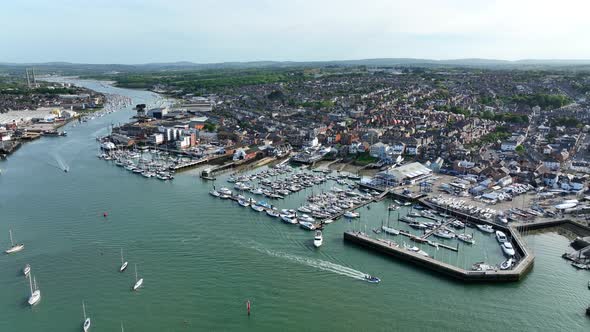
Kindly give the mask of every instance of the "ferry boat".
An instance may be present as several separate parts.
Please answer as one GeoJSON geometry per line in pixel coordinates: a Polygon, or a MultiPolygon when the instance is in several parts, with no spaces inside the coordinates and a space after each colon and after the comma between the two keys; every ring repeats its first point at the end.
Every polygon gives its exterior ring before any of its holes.
{"type": "Polygon", "coordinates": [[[313,243],[316,248],[319,248],[323,243],[323,237],[322,232],[321,230],[317,230],[315,234],[313,243]]]}

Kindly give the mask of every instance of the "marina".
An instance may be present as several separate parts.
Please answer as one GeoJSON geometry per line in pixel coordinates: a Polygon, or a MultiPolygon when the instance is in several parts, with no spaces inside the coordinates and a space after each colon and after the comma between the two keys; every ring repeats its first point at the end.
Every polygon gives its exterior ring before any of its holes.
{"type": "MultiPolygon", "coordinates": [[[[474,245],[430,235],[427,240],[459,248],[458,252],[412,241],[401,232],[420,237],[425,233],[398,219],[406,216],[422,223],[433,222],[442,216],[410,217],[411,206],[400,206],[389,197],[374,201],[354,210],[359,218],[324,219],[321,247],[314,247],[315,232],[285,225],[281,219],[241,206],[237,201],[221,200],[208,194],[214,187],[219,190],[224,186],[236,194],[275,205],[279,213],[312,204],[307,198],[327,193],[340,197],[332,188],[367,194],[351,188],[333,171],[332,178],[277,199],[235,189],[236,182],[226,182],[231,176],[235,180],[244,174],[218,173],[215,181],[201,181],[199,168],[176,173],[173,181],[148,181],[97,157],[95,135],[106,134],[109,123],[126,121],[133,111],[112,113],[72,128],[67,127],[68,135],[60,139],[42,138],[26,145],[0,166],[3,249],[10,248],[9,228],[13,230],[15,242],[24,243],[27,248],[18,254],[0,256],[5,272],[0,274],[0,283],[5,291],[0,302],[0,331],[81,330],[84,322],[79,302],[84,299],[93,330],[120,330],[123,322],[127,331],[214,330],[222,326],[228,330],[273,331],[279,326],[287,331],[341,328],[344,320],[351,330],[380,330],[385,325],[411,331],[418,325],[427,330],[446,329],[465,331],[473,329],[473,317],[487,317],[478,326],[484,330],[501,329],[586,331],[590,326],[584,312],[588,304],[588,271],[576,271],[560,256],[568,249],[569,240],[556,232],[528,234],[521,239],[535,256],[534,267],[520,282],[491,285],[467,284],[389,257],[343,240],[344,233],[354,231],[366,234],[385,225],[400,230],[400,235],[377,234],[370,237],[398,243],[407,254],[414,245],[436,260],[469,271],[478,262],[495,267],[507,260],[494,234],[467,227],[455,234],[473,234],[474,245]],[[29,279],[21,271],[29,263],[33,277],[42,293],[42,299],[32,308],[26,303],[30,295],[29,279]],[[71,169],[67,174],[44,162],[30,163],[58,152],[71,169]],[[122,246],[125,261],[138,265],[138,279],[132,265],[120,274],[122,246]],[[252,314],[249,320],[244,309],[246,298],[252,301],[252,314]],[[141,277],[145,282],[137,292],[129,291],[141,277]],[[421,310],[390,310],[416,306],[419,297],[421,310]],[[329,308],[335,320],[324,320],[325,308],[329,308]],[[359,315],[350,316],[360,308],[372,308],[359,315]],[[366,275],[380,280],[374,284],[367,281],[366,275]],[[533,315],[539,320],[521,319],[533,315]],[[181,288],[185,296],[175,296],[181,288]],[[388,210],[393,203],[398,210],[388,210]],[[450,317],[441,323],[440,316],[450,317]],[[443,303],[454,303],[452,309],[443,303]]],[[[149,101],[152,93],[130,90],[135,103],[149,101]]],[[[300,168],[267,177],[270,182],[297,173],[300,168]]],[[[253,175],[275,167],[270,164],[244,172],[253,175]]],[[[321,174],[305,168],[304,173],[321,174]]]]}

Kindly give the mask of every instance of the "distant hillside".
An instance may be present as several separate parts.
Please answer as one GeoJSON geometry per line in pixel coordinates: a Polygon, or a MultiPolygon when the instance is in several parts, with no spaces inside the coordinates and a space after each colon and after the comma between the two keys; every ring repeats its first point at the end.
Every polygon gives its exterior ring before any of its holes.
{"type": "Polygon", "coordinates": [[[297,62],[298,61],[267,61],[208,63],[203,64],[185,61],[165,63],[152,63],[131,65],[117,64],[83,64],[63,62],[31,63],[0,63],[0,73],[18,74],[23,72],[26,67],[35,67],[39,74],[52,73],[70,75],[80,75],[103,74],[117,72],[145,72],[220,69],[237,69],[275,67],[285,68],[290,67],[354,66],[385,67],[397,66],[434,67],[460,67],[520,69],[536,68],[565,68],[573,66],[580,66],[584,69],[590,69],[590,60],[567,60],[551,59],[547,60],[527,59],[514,61],[472,58],[468,59],[440,60],[409,58],[377,58],[371,59],[297,62]]]}

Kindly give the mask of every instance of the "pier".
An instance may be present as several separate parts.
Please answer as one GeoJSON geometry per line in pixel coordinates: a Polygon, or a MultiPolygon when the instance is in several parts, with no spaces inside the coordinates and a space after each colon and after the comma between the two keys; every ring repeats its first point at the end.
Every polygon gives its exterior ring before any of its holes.
{"type": "Polygon", "coordinates": [[[344,241],[368,248],[389,256],[408,262],[452,278],[465,282],[515,282],[523,279],[533,266],[533,260],[531,256],[527,255],[520,260],[512,269],[506,270],[472,271],[463,269],[434,259],[430,257],[426,257],[401,247],[393,246],[391,242],[388,243],[374,239],[361,232],[346,231],[344,234],[344,241]]]}

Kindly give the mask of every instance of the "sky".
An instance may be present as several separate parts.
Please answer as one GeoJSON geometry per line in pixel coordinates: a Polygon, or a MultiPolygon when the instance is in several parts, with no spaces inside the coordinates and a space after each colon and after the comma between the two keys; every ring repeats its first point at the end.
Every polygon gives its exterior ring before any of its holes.
{"type": "Polygon", "coordinates": [[[0,6],[0,62],[39,62],[62,61],[81,63],[114,63],[129,64],[183,61],[210,63],[233,61],[313,61],[379,58],[416,58],[439,59],[479,58],[512,60],[523,59],[590,59],[590,1],[585,0],[293,0],[3,0],[0,6]]]}

